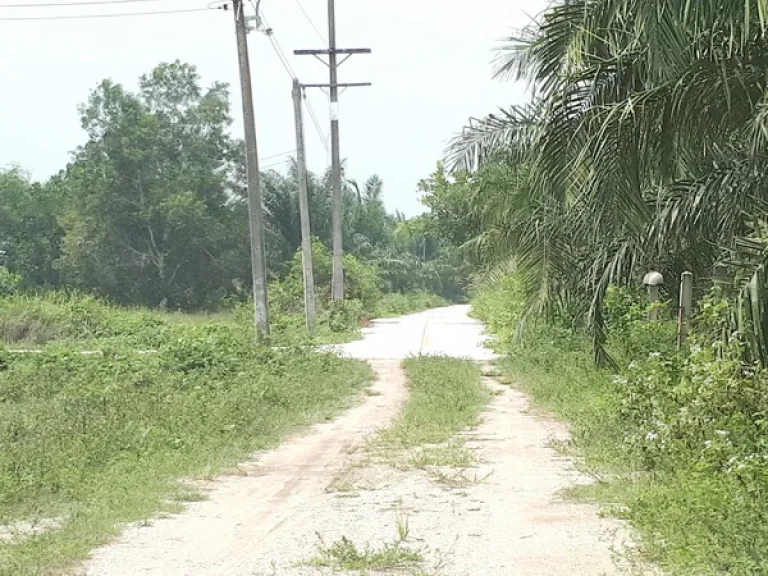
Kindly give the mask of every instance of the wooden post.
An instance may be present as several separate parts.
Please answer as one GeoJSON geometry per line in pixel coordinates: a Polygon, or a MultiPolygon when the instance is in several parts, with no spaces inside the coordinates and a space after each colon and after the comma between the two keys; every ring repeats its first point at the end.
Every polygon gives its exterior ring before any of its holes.
{"type": "Polygon", "coordinates": [[[692,304],[692,296],[693,274],[687,270],[681,275],[680,296],[680,303],[678,319],[678,349],[686,342],[689,333],[692,304]]]}

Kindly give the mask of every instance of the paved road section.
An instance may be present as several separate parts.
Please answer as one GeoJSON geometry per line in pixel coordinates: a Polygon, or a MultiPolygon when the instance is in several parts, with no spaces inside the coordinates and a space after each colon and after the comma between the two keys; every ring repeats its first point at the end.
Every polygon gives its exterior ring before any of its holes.
{"type": "Polygon", "coordinates": [[[487,338],[482,324],[468,316],[470,306],[461,305],[434,309],[424,312],[395,318],[376,320],[372,327],[364,329],[362,340],[329,348],[347,357],[362,359],[403,359],[411,356],[426,355],[441,355],[471,359],[477,361],[486,361],[494,359],[495,355],[488,349],[483,346],[487,338]]]}

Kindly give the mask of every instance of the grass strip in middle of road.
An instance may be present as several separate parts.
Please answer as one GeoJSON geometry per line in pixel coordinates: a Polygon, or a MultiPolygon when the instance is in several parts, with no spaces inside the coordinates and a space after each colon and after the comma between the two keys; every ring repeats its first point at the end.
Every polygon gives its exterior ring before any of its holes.
{"type": "MultiPolygon", "coordinates": [[[[390,427],[382,431],[373,442],[372,448],[379,453],[391,453],[405,452],[409,454],[408,465],[420,468],[431,466],[449,466],[464,468],[471,466],[474,461],[471,453],[464,447],[462,442],[453,440],[455,435],[478,424],[479,415],[490,399],[490,393],[483,383],[481,369],[477,364],[468,360],[437,356],[422,356],[406,359],[403,364],[408,380],[410,396],[401,414],[390,427]]],[[[393,458],[400,464],[401,458],[393,458]]]]}

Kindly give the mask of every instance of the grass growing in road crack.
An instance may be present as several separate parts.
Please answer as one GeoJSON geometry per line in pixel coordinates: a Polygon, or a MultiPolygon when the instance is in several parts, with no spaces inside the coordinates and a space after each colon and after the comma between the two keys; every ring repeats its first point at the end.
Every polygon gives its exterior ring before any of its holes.
{"type": "Polygon", "coordinates": [[[384,430],[372,441],[370,449],[397,467],[410,467],[423,468],[444,466],[462,468],[470,467],[474,462],[474,456],[455,435],[477,424],[480,413],[490,399],[490,391],[483,385],[481,368],[471,361],[439,356],[429,357],[425,356],[407,359],[403,364],[408,380],[410,396],[405,408],[392,426],[384,430]]]}

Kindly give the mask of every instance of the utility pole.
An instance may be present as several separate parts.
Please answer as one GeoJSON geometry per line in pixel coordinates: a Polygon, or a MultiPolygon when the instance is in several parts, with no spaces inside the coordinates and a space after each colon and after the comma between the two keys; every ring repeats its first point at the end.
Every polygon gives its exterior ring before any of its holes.
{"type": "Polygon", "coordinates": [[[308,181],[307,177],[302,104],[302,90],[298,79],[293,79],[293,98],[295,121],[297,157],[297,168],[302,246],[302,257],[306,321],[307,329],[312,333],[316,322],[316,309],[311,231],[308,198],[308,181]]]}
{"type": "Polygon", "coordinates": [[[247,30],[244,11],[243,0],[232,0],[235,22],[242,97],[246,155],[248,208],[249,212],[251,257],[255,323],[257,340],[264,340],[269,335],[269,316],[267,292],[266,263],[264,243],[260,174],[259,170],[253,98],[247,41],[247,30]]]}
{"type": "Polygon", "coordinates": [[[344,300],[343,240],[342,232],[343,224],[343,214],[341,180],[338,104],[338,88],[337,84],[338,68],[336,49],[335,10],[335,0],[328,0],[329,50],[330,93],[331,145],[332,153],[332,194],[333,198],[332,215],[333,260],[332,264],[332,300],[344,300]]]}
{"type": "Polygon", "coordinates": [[[370,86],[371,83],[338,84],[338,67],[353,54],[369,54],[371,49],[338,49],[336,45],[335,6],[335,0],[328,0],[329,49],[325,50],[294,50],[295,55],[328,55],[328,65],[330,72],[330,84],[307,84],[306,87],[330,88],[330,105],[332,154],[332,217],[333,263],[332,300],[340,300],[344,299],[343,242],[342,232],[343,216],[339,132],[338,91],[339,87],[370,86]],[[337,55],[346,54],[345,58],[338,62],[337,55]]]}

